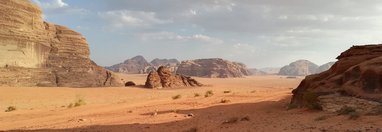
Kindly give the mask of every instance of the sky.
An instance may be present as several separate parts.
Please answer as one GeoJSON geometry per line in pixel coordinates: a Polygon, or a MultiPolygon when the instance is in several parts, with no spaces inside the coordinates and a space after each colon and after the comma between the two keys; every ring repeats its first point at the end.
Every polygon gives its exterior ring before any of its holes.
{"type": "Polygon", "coordinates": [[[80,33],[86,37],[90,47],[92,59],[101,66],[108,66],[122,62],[137,55],[142,55],[149,61],[155,58],[175,58],[179,60],[184,60],[204,58],[220,58],[243,63],[252,68],[275,67],[280,67],[300,59],[306,59],[320,65],[332,61],[342,52],[354,45],[382,43],[382,0],[376,0],[243,0],[31,0],[44,9],[43,17],[46,21],[67,26],[80,33]]]}

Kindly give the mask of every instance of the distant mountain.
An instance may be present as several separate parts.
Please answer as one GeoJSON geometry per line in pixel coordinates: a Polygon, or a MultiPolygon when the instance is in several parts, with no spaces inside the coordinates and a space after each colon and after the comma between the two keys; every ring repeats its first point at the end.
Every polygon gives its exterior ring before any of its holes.
{"type": "Polygon", "coordinates": [[[331,62],[324,64],[318,67],[318,70],[317,68],[316,73],[320,73],[328,70],[336,63],[334,62],[331,62]]]}
{"type": "Polygon", "coordinates": [[[314,74],[316,73],[317,69],[319,66],[307,60],[299,60],[294,62],[293,62],[290,64],[281,68],[279,72],[279,75],[294,76],[304,76],[314,74]]]}
{"type": "Polygon", "coordinates": [[[157,58],[155,59],[150,62],[153,66],[157,67],[162,66],[176,66],[180,64],[180,62],[176,59],[159,59],[157,58]]]}
{"type": "Polygon", "coordinates": [[[250,75],[255,76],[268,75],[268,73],[260,70],[259,69],[251,68],[253,69],[248,69],[248,70],[250,73],[250,75]]]}
{"type": "Polygon", "coordinates": [[[278,74],[281,68],[269,67],[267,68],[261,68],[257,70],[259,70],[267,73],[268,74],[278,74]]]}
{"type": "Polygon", "coordinates": [[[153,66],[149,63],[148,63],[144,57],[139,55],[127,60],[122,63],[111,66],[106,68],[112,71],[117,72],[131,74],[142,74],[150,72],[152,69],[153,71],[153,66]]]}
{"type": "Polygon", "coordinates": [[[155,59],[150,62],[155,69],[157,69],[161,66],[166,66],[171,72],[175,73],[175,72],[177,69],[180,63],[177,59],[159,59],[157,58],[155,59]]]}
{"type": "Polygon", "coordinates": [[[212,58],[210,59],[202,59],[183,61],[179,66],[177,72],[179,74],[190,76],[204,77],[215,78],[231,78],[248,76],[249,72],[244,64],[221,59],[219,58],[212,58]]]}

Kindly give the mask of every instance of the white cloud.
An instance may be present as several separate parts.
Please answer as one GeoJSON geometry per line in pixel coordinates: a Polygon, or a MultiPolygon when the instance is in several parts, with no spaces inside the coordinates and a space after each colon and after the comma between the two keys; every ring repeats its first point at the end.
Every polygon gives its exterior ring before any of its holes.
{"type": "Polygon", "coordinates": [[[134,11],[126,10],[115,10],[117,11],[112,11],[102,12],[98,13],[99,16],[112,24],[112,26],[119,28],[124,27],[146,27],[159,24],[165,24],[173,22],[170,20],[164,20],[160,19],[157,17],[155,12],[134,11]]]}
{"type": "Polygon", "coordinates": [[[51,0],[42,2],[41,0],[33,0],[33,2],[34,2],[40,6],[41,7],[45,9],[55,9],[68,7],[69,5],[62,0],[51,0]]]}
{"type": "Polygon", "coordinates": [[[152,33],[145,33],[139,34],[141,40],[146,41],[156,41],[160,40],[163,41],[167,41],[186,42],[201,42],[209,44],[220,44],[224,43],[224,41],[220,39],[212,37],[205,35],[200,34],[188,35],[180,35],[173,32],[156,32],[152,33]]]}

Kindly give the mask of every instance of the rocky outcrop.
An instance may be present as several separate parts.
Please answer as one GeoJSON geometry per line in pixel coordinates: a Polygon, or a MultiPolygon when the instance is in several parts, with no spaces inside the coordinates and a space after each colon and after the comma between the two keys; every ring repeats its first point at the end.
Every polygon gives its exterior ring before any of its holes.
{"type": "Polygon", "coordinates": [[[48,86],[71,87],[88,87],[113,86],[122,85],[116,77],[110,72],[98,66],[90,60],[89,54],[89,48],[85,38],[80,34],[65,27],[45,22],[41,19],[41,9],[28,0],[0,0],[0,68],[0,86],[48,86]]]}
{"type": "Polygon", "coordinates": [[[178,68],[177,73],[189,76],[205,77],[214,78],[225,78],[238,77],[242,77],[246,76],[250,74],[245,65],[240,63],[231,62],[223,59],[215,58],[217,59],[201,59],[184,61],[180,64],[178,68]]]}
{"type": "Polygon", "coordinates": [[[324,64],[318,67],[315,73],[320,73],[328,70],[336,63],[334,62],[331,62],[324,64]]]}
{"type": "Polygon", "coordinates": [[[150,88],[168,88],[187,87],[198,87],[203,86],[203,85],[194,79],[190,77],[182,75],[177,74],[173,74],[169,68],[164,66],[160,66],[157,71],[151,71],[148,76],[145,85],[145,87],[150,88]]]}
{"type": "Polygon", "coordinates": [[[263,68],[259,69],[259,70],[264,72],[268,74],[278,74],[281,68],[271,67],[266,67],[268,68],[263,68]]]}
{"type": "Polygon", "coordinates": [[[316,71],[318,67],[317,65],[307,60],[299,60],[281,68],[279,72],[279,75],[294,76],[303,76],[310,75],[316,73],[316,71]]]}
{"type": "Polygon", "coordinates": [[[327,71],[315,75],[307,76],[295,90],[293,90],[293,97],[291,103],[298,106],[303,107],[311,105],[313,103],[319,103],[319,100],[314,98],[319,98],[324,95],[339,94],[342,96],[347,96],[367,100],[378,102],[382,102],[382,44],[376,45],[354,46],[337,57],[338,61],[327,71]]]}
{"type": "Polygon", "coordinates": [[[148,73],[153,70],[155,70],[151,64],[147,62],[145,58],[142,56],[136,56],[132,58],[127,60],[122,63],[111,66],[106,68],[112,71],[117,72],[131,74],[143,74],[148,73]]]}
{"type": "Polygon", "coordinates": [[[254,68],[252,69],[248,69],[248,70],[250,73],[250,75],[255,76],[267,75],[269,74],[265,72],[254,68]]]}
{"type": "Polygon", "coordinates": [[[181,63],[176,59],[159,59],[157,58],[155,59],[150,62],[152,66],[155,66],[153,67],[157,69],[161,66],[168,66],[166,67],[170,68],[171,71],[175,73],[176,69],[177,71],[178,65],[181,63]]]}

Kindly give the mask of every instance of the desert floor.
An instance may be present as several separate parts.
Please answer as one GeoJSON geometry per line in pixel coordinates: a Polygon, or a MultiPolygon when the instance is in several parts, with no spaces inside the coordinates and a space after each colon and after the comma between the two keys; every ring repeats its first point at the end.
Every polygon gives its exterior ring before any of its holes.
{"type": "MultiPolygon", "coordinates": [[[[356,120],[350,120],[348,116],[339,116],[334,113],[321,112],[304,109],[297,109],[287,110],[287,106],[291,96],[291,92],[299,83],[302,79],[288,79],[278,76],[255,76],[251,77],[232,79],[218,79],[196,78],[201,82],[210,86],[198,88],[188,88],[153,90],[136,87],[106,88],[10,88],[4,87],[0,89],[0,131],[54,131],[130,131],[159,131],[163,132],[178,131],[230,131],[234,132],[243,131],[262,131],[266,132],[293,131],[382,131],[382,118],[378,116],[362,116],[356,120]],[[81,98],[86,104],[78,107],[68,108],[69,104],[74,103],[81,98]],[[3,112],[8,106],[15,106],[18,110],[10,112],[3,112]],[[205,93],[210,90],[214,92],[213,97],[204,97],[205,93]],[[172,99],[178,95],[182,96],[178,99],[172,99]],[[195,93],[201,94],[195,98],[195,93]]],[[[142,85],[145,80],[145,75],[126,75],[126,80],[130,80],[142,85]]]]}

